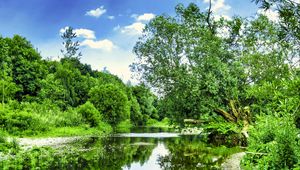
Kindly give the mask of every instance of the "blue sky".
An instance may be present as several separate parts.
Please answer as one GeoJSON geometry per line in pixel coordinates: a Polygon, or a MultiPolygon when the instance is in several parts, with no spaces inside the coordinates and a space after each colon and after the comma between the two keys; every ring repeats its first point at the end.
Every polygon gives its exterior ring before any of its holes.
{"type": "MultiPolygon", "coordinates": [[[[62,49],[60,34],[66,26],[72,26],[75,30],[79,38],[81,45],[80,49],[83,53],[82,62],[90,64],[93,69],[102,70],[105,66],[112,73],[117,75],[125,81],[130,80],[130,70],[127,66],[134,61],[135,56],[132,52],[132,48],[140,35],[143,28],[146,23],[155,16],[163,14],[174,15],[174,7],[179,3],[186,5],[192,2],[196,3],[202,11],[205,11],[208,5],[207,0],[111,0],[0,0],[0,34],[4,37],[11,37],[16,34],[26,37],[41,53],[44,58],[51,57],[56,60],[60,55],[60,49],[62,49]]],[[[244,17],[253,16],[257,10],[257,6],[249,0],[213,0],[213,9],[216,16],[223,16],[229,18],[236,14],[244,17]]]]}

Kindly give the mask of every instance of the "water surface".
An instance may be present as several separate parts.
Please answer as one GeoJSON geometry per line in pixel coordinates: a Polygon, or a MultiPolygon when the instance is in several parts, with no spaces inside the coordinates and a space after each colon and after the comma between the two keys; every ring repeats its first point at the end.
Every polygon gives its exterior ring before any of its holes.
{"type": "MultiPolygon", "coordinates": [[[[172,169],[176,170],[211,169],[219,169],[221,164],[228,155],[232,152],[231,149],[222,146],[216,147],[203,142],[202,137],[198,135],[182,136],[177,133],[171,132],[168,130],[156,129],[138,128],[140,129],[135,129],[130,133],[115,134],[110,137],[95,140],[97,141],[101,141],[102,149],[103,154],[98,158],[97,163],[101,165],[101,169],[128,170],[167,170],[172,169]]],[[[87,165],[92,167],[95,165],[87,165]]]]}
{"type": "Polygon", "coordinates": [[[218,169],[226,157],[233,153],[239,151],[235,148],[227,148],[223,146],[214,146],[205,142],[200,135],[182,136],[167,129],[159,129],[139,128],[133,130],[129,133],[122,133],[116,134],[106,137],[90,137],[80,138],[72,143],[63,148],[55,150],[47,148],[36,148],[6,161],[0,166],[9,169],[61,169],[76,170],[89,169],[112,170],[181,170],[218,169]]]}

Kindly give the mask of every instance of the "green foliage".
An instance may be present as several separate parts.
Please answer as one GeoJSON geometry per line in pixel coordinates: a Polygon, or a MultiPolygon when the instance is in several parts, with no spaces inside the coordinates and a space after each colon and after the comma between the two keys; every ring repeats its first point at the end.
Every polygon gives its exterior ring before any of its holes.
{"type": "Polygon", "coordinates": [[[130,132],[130,130],[132,127],[133,126],[129,119],[126,120],[121,122],[116,126],[116,130],[115,131],[119,133],[130,132]]]}
{"type": "Polygon", "coordinates": [[[205,127],[206,131],[211,132],[217,132],[217,134],[228,135],[235,134],[239,134],[241,132],[242,128],[242,123],[238,124],[229,122],[226,122],[222,120],[219,120],[219,122],[211,122],[207,125],[205,127]]]}
{"type": "Polygon", "coordinates": [[[98,125],[101,120],[101,116],[99,112],[94,106],[93,104],[88,101],[87,103],[86,101],[86,103],[82,105],[77,108],[77,112],[82,115],[84,122],[88,124],[92,127],[94,127],[98,126],[98,125]]]}
{"type": "Polygon", "coordinates": [[[64,41],[63,40],[63,45],[65,48],[65,50],[61,50],[62,53],[64,57],[68,59],[70,58],[74,58],[79,59],[81,57],[81,53],[76,54],[79,49],[79,47],[80,45],[78,41],[75,41],[74,43],[73,38],[74,40],[77,36],[72,27],[67,27],[64,32],[65,33],[62,33],[61,37],[64,41]]]}
{"type": "Polygon", "coordinates": [[[164,169],[187,169],[191,170],[204,169],[221,169],[221,165],[226,158],[231,155],[235,153],[240,152],[240,148],[236,147],[228,148],[224,146],[216,147],[212,147],[212,146],[200,141],[197,137],[192,137],[182,138],[184,139],[174,138],[166,142],[167,148],[168,146],[169,154],[162,156],[158,157],[158,164],[164,169]],[[199,162],[201,162],[201,167],[199,167],[199,162]]]}
{"type": "Polygon", "coordinates": [[[80,82],[81,76],[81,75],[78,69],[74,68],[70,63],[61,63],[63,64],[59,65],[55,74],[55,78],[60,80],[61,83],[63,87],[64,91],[63,98],[64,96],[64,102],[66,102],[67,106],[77,106],[78,102],[78,96],[76,92],[76,88],[75,84],[76,82],[80,82]]]}
{"type": "Polygon", "coordinates": [[[10,140],[9,141],[7,133],[1,130],[0,131],[0,154],[2,153],[9,154],[13,154],[17,153],[20,149],[20,147],[18,143],[15,138],[13,138],[10,140]]]}
{"type": "Polygon", "coordinates": [[[141,125],[145,124],[144,123],[144,117],[141,112],[140,106],[135,97],[132,97],[130,101],[130,119],[136,126],[141,125]]]}
{"type": "MultiPolygon", "coordinates": [[[[240,83],[243,79],[242,67],[232,51],[228,50],[228,44],[214,32],[207,24],[207,13],[201,12],[195,4],[191,4],[186,8],[181,4],[176,7],[176,17],[165,16],[158,16],[149,23],[145,29],[144,35],[136,44],[134,50],[139,60],[131,66],[132,70],[138,74],[141,73],[142,79],[153,87],[158,89],[164,100],[168,102],[167,106],[170,113],[170,118],[178,123],[183,123],[183,119],[188,118],[198,119],[203,115],[208,114],[212,114],[215,108],[220,107],[226,108],[228,98],[235,98],[239,97],[239,91],[243,88],[240,83]]],[[[216,25],[212,19],[211,24],[216,25]]]]}
{"type": "Polygon", "coordinates": [[[260,85],[254,85],[247,90],[247,97],[253,101],[252,108],[255,113],[271,113],[276,112],[284,114],[291,114],[295,116],[297,121],[299,117],[300,102],[299,93],[300,80],[298,76],[289,80],[277,82],[265,82],[260,85]]]}
{"type": "Polygon", "coordinates": [[[77,111],[71,108],[65,111],[61,111],[57,106],[52,104],[48,102],[44,102],[43,104],[23,102],[21,104],[13,102],[6,104],[5,110],[0,109],[0,127],[5,129],[8,132],[15,135],[37,135],[40,133],[44,133],[52,128],[59,127],[65,127],[67,126],[72,127],[81,125],[83,123],[81,114],[77,113],[77,111]]]}
{"type": "Polygon", "coordinates": [[[20,36],[16,35],[11,39],[9,38],[4,38],[8,46],[8,56],[12,59],[5,64],[9,65],[12,69],[11,71],[13,82],[21,89],[16,94],[15,98],[19,101],[32,97],[36,96],[40,89],[39,80],[44,78],[47,71],[45,65],[42,61],[42,59],[40,55],[26,39],[20,36]]]}
{"type": "Polygon", "coordinates": [[[35,133],[34,137],[65,137],[84,136],[96,136],[94,137],[102,136],[106,135],[112,132],[112,127],[108,124],[104,122],[100,121],[98,126],[94,128],[84,125],[70,127],[66,126],[60,127],[53,127],[48,130],[50,131],[46,131],[42,133],[36,134],[35,133]]]}
{"type": "Polygon", "coordinates": [[[290,169],[295,168],[298,162],[300,155],[299,144],[297,135],[298,131],[294,123],[294,119],[287,114],[282,116],[280,115],[274,116],[266,115],[258,116],[255,126],[250,130],[249,145],[247,149],[251,153],[246,155],[243,161],[243,165],[248,169],[290,169]]]}
{"type": "Polygon", "coordinates": [[[41,89],[38,95],[38,97],[42,100],[49,100],[54,104],[59,106],[63,108],[65,106],[64,97],[65,93],[66,95],[66,90],[59,79],[56,79],[54,74],[48,74],[46,78],[40,81],[41,87],[41,89]]]}
{"type": "Polygon", "coordinates": [[[6,135],[7,137],[6,133],[1,130],[0,131],[0,143],[5,143],[6,141],[6,135]]]}
{"type": "MultiPolygon", "coordinates": [[[[142,84],[142,85],[133,86],[131,89],[132,89],[132,94],[136,99],[139,105],[141,113],[143,116],[144,117],[148,117],[156,119],[160,118],[159,117],[157,113],[157,109],[154,107],[154,103],[156,99],[156,96],[152,93],[151,92],[149,88],[142,84]]],[[[144,121],[143,123],[145,123],[144,121]]]]}
{"type": "Polygon", "coordinates": [[[0,167],[6,169],[51,169],[51,163],[54,163],[52,162],[58,159],[58,158],[53,149],[48,147],[44,147],[38,148],[36,147],[26,152],[23,151],[18,153],[14,156],[14,159],[10,158],[6,160],[2,161],[2,163],[0,167]]]}
{"type": "Polygon", "coordinates": [[[170,127],[170,120],[167,118],[162,119],[164,120],[159,121],[155,119],[148,119],[146,123],[147,127],[159,127],[166,128],[170,127]]]}
{"type": "Polygon", "coordinates": [[[129,118],[130,114],[130,109],[128,100],[127,96],[124,91],[121,90],[118,86],[111,84],[106,84],[108,85],[103,85],[94,87],[90,90],[89,94],[90,98],[89,101],[94,104],[94,105],[98,110],[99,112],[103,114],[103,120],[104,120],[113,126],[115,126],[120,123],[120,122],[129,118]]]}

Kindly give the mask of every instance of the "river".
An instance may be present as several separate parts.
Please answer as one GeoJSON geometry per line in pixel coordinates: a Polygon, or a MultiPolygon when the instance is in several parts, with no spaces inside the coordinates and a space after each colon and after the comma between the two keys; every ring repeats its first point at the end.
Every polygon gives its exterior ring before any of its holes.
{"type": "MultiPolygon", "coordinates": [[[[95,138],[87,145],[90,149],[95,147],[92,145],[101,146],[101,153],[98,157],[94,155],[94,159],[84,162],[81,166],[88,169],[96,168],[108,170],[167,170],[171,169],[178,170],[209,169],[219,169],[226,157],[238,150],[237,148],[227,148],[223,146],[215,146],[205,143],[200,135],[194,135],[184,136],[167,130],[156,128],[137,128],[139,129],[134,129],[129,133],[115,134],[109,137],[103,138],[95,138]]],[[[93,149],[89,150],[93,155],[93,149]]]]}
{"type": "Polygon", "coordinates": [[[22,168],[27,167],[39,169],[89,169],[112,170],[185,170],[208,169],[220,169],[221,165],[227,157],[234,153],[239,152],[239,148],[228,148],[224,146],[216,146],[206,143],[204,138],[200,135],[182,135],[172,132],[168,129],[152,128],[135,128],[129,133],[121,133],[115,134],[105,137],[85,137],[77,138],[71,143],[56,147],[56,153],[53,154],[53,150],[34,148],[30,153],[25,153],[19,157],[20,161],[14,161],[15,157],[3,167],[9,167],[13,164],[18,163],[22,168]],[[33,167],[32,161],[35,163],[33,167]]]}

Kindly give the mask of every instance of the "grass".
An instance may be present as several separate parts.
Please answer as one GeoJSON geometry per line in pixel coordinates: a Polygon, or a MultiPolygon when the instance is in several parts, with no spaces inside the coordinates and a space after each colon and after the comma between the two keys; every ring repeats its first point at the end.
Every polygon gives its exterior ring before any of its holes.
{"type": "Polygon", "coordinates": [[[103,123],[100,123],[98,127],[94,128],[82,125],[83,126],[69,127],[60,127],[50,128],[50,130],[48,131],[42,132],[35,135],[25,136],[26,137],[42,138],[45,137],[61,137],[80,136],[101,136],[106,135],[112,132],[112,130],[111,126],[107,124],[102,122],[103,123]]]}
{"type": "Polygon", "coordinates": [[[149,119],[146,124],[147,127],[151,127],[164,128],[171,128],[172,126],[170,124],[170,120],[167,118],[165,118],[161,121],[160,121],[153,119],[149,119]]]}
{"type": "Polygon", "coordinates": [[[129,119],[124,121],[123,120],[120,124],[119,123],[115,129],[116,132],[121,133],[130,132],[130,130],[133,126],[129,119]]]}

